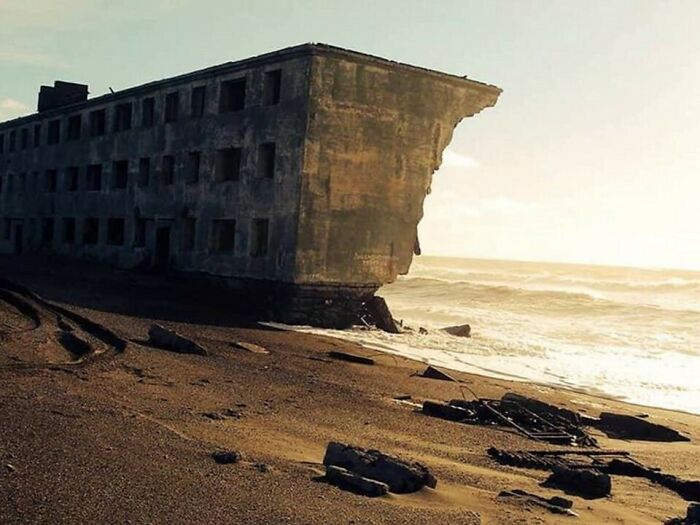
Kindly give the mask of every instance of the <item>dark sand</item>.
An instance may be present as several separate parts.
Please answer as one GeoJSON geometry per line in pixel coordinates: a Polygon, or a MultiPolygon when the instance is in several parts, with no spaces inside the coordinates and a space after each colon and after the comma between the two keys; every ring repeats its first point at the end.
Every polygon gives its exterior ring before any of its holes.
{"type": "MultiPolygon", "coordinates": [[[[40,326],[26,315],[0,301],[0,487],[0,523],[272,523],[328,524],[403,523],[596,523],[661,523],[666,517],[684,514],[687,503],[674,493],[643,480],[613,476],[613,496],[595,501],[572,497],[579,518],[557,516],[542,509],[497,499],[499,491],[519,488],[548,497],[564,493],[538,486],[548,473],[496,465],[484,452],[490,446],[523,449],[543,447],[509,431],[462,425],[427,417],[392,399],[398,394],[410,394],[414,401],[460,397],[457,385],[413,376],[425,366],[412,360],[379,355],[375,367],[329,360],[326,352],[340,350],[374,354],[353,344],[334,339],[272,329],[248,323],[224,304],[202,299],[209,293],[182,289],[177,278],[140,276],[82,265],[0,257],[0,276],[25,284],[46,299],[101,324],[128,342],[123,352],[91,338],[102,354],[72,365],[76,357],[58,343],[59,333],[75,323],[51,309],[38,308],[40,326]],[[334,439],[424,462],[438,477],[438,489],[372,499],[345,492],[318,480],[326,444],[334,439]],[[179,355],[141,345],[154,319],[210,349],[210,356],[179,355]],[[219,449],[237,449],[245,457],[239,464],[217,465],[209,455],[219,449]],[[270,354],[253,353],[230,346],[237,340],[264,346],[270,354]],[[212,419],[203,414],[227,411],[225,419],[212,419]]],[[[691,443],[651,443],[614,440],[595,434],[604,448],[632,450],[639,460],[685,478],[700,479],[700,416],[632,406],[613,400],[541,386],[511,382],[454,372],[482,397],[498,397],[511,390],[596,415],[602,410],[649,414],[651,420],[670,425],[693,438],[691,443]]]]}

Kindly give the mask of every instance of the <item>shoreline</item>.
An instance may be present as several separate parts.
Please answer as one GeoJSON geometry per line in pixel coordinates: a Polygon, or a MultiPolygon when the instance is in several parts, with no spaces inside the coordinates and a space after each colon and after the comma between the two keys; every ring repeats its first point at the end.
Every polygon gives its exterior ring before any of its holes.
{"type": "MultiPolygon", "coordinates": [[[[673,407],[649,404],[638,402],[611,394],[599,389],[573,386],[544,382],[521,376],[497,371],[462,361],[461,362],[478,371],[467,370],[456,368],[443,364],[434,362],[427,358],[419,360],[412,356],[406,355],[397,350],[352,339],[343,336],[344,330],[324,329],[307,326],[288,325],[272,322],[264,322],[263,325],[285,330],[335,338],[348,343],[357,344],[363,348],[385,354],[392,355],[439,367],[452,371],[482,377],[486,379],[496,379],[518,383],[524,383],[544,387],[553,388],[567,392],[597,397],[603,400],[619,402],[632,406],[674,412],[687,415],[700,417],[700,413],[673,407]]],[[[391,337],[399,336],[403,334],[386,334],[377,329],[367,329],[391,337]]]]}

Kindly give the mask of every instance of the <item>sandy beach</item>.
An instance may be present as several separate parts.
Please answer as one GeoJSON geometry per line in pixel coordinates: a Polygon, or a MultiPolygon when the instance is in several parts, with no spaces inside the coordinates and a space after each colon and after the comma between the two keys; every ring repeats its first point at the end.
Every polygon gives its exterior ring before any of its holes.
{"type": "MultiPolygon", "coordinates": [[[[457,384],[416,376],[426,366],[419,362],[375,352],[338,339],[270,328],[246,319],[241,310],[207,298],[208,293],[185,288],[176,276],[142,276],[81,263],[43,262],[27,258],[0,258],[0,276],[35,292],[42,301],[33,314],[3,301],[0,321],[0,523],[296,523],[300,524],[431,523],[540,524],[577,522],[658,524],[670,517],[684,515],[688,503],[677,494],[643,479],[613,475],[611,497],[589,500],[540,486],[548,473],[496,464],[486,453],[487,448],[522,449],[554,448],[505,429],[468,425],[425,416],[413,405],[428,399],[445,401],[462,395],[457,384]],[[437,487],[410,494],[370,498],[346,492],[323,481],[323,455],[330,440],[371,448],[425,464],[437,477],[437,487]],[[79,358],[60,343],[61,333],[86,320],[116,336],[112,344],[94,342],[100,353],[79,358]],[[156,321],[208,349],[208,356],[178,354],[146,345],[148,329],[156,321]],[[522,489],[545,497],[564,496],[572,500],[578,518],[553,514],[541,507],[497,497],[502,490],[522,489]],[[369,366],[330,359],[329,351],[343,351],[372,357],[376,364],[369,366]],[[217,450],[238,450],[244,459],[233,465],[218,465],[210,455],[217,450]],[[269,353],[254,353],[235,347],[237,341],[263,346],[269,353]],[[410,396],[410,403],[397,402],[396,396],[410,396]]],[[[690,442],[664,443],[611,439],[596,430],[593,434],[603,449],[628,451],[641,462],[686,479],[700,479],[700,416],[632,405],[584,393],[453,372],[480,397],[497,398],[511,391],[594,416],[605,410],[632,415],[645,413],[650,421],[667,425],[691,438],[690,442]]]]}

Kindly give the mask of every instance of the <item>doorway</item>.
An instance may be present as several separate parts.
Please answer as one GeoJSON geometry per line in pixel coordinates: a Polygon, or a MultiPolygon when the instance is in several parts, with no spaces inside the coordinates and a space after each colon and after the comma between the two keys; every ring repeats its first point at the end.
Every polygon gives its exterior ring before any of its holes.
{"type": "Polygon", "coordinates": [[[23,251],[23,225],[15,225],[14,242],[14,254],[21,254],[23,251]]]}
{"type": "Polygon", "coordinates": [[[155,267],[164,270],[169,266],[170,254],[170,235],[171,231],[170,227],[158,227],[156,231],[155,261],[155,267]]]}

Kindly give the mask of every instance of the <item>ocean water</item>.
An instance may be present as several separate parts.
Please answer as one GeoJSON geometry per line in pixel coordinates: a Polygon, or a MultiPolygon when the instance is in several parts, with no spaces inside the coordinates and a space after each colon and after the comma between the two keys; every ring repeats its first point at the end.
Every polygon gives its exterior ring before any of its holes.
{"type": "Polygon", "coordinates": [[[578,389],[644,405],[677,409],[700,414],[700,272],[430,257],[416,257],[409,274],[380,290],[396,318],[414,328],[425,327],[429,333],[422,335],[416,332],[396,335],[358,328],[350,330],[318,330],[322,333],[356,341],[368,347],[413,358],[452,369],[511,379],[532,381],[578,389]],[[459,338],[440,331],[441,327],[469,323],[472,328],[472,338],[459,338]]]}

